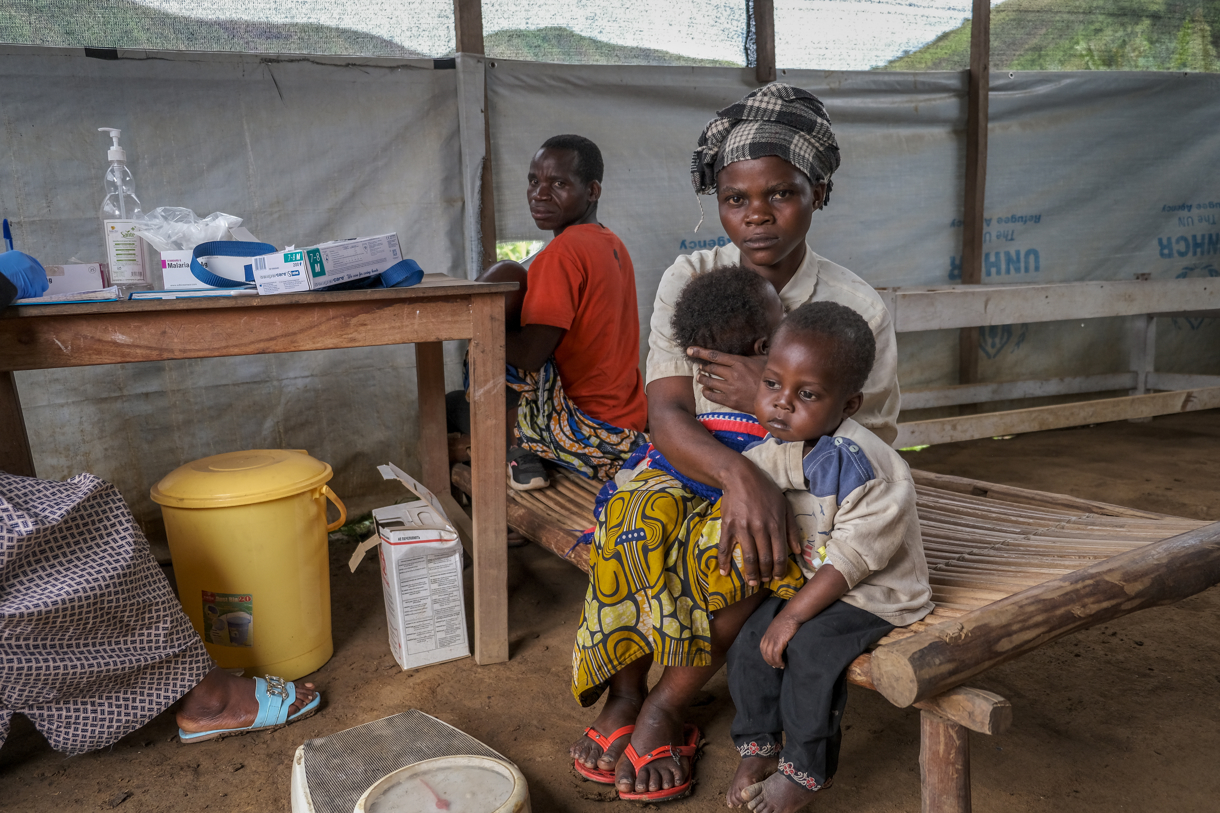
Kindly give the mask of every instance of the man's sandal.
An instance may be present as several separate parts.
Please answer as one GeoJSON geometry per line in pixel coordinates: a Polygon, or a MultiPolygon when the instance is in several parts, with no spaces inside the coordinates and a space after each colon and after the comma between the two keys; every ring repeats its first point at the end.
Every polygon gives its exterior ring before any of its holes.
{"type": "Polygon", "coordinates": [[[685,782],[673,788],[641,792],[618,792],[618,797],[623,800],[647,802],[671,801],[686,796],[690,791],[694,783],[694,770],[695,762],[702,738],[701,733],[697,726],[688,723],[684,725],[684,736],[685,744],[681,746],[666,745],[660,746],[642,757],[635,750],[633,745],[629,744],[624,754],[631,763],[638,777],[639,771],[643,766],[662,759],[671,758],[680,765],[682,756],[690,758],[689,771],[685,782]]]}
{"type": "Polygon", "coordinates": [[[313,715],[319,709],[321,698],[320,692],[296,713],[289,716],[290,708],[296,698],[295,685],[279,677],[269,675],[264,678],[255,678],[255,696],[259,705],[259,711],[255,720],[250,726],[231,729],[219,729],[191,733],[179,728],[179,740],[184,743],[196,743],[263,730],[273,730],[313,715]]]}
{"type": "MultiPolygon", "coordinates": [[[[617,740],[634,732],[635,727],[632,723],[618,729],[608,736],[602,735],[592,727],[585,728],[584,735],[603,748],[603,756],[617,740]]],[[[585,778],[598,783],[611,785],[615,783],[616,774],[613,768],[607,771],[594,768],[589,768],[578,760],[574,760],[574,769],[585,778]]]]}

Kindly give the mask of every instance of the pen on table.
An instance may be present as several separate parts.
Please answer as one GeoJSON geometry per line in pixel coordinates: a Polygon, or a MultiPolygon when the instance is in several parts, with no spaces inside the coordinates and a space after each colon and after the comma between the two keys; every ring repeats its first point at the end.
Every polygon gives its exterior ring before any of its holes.
{"type": "Polygon", "coordinates": [[[3,221],[3,235],[6,251],[13,251],[14,248],[10,226],[7,217],[3,221]]]}

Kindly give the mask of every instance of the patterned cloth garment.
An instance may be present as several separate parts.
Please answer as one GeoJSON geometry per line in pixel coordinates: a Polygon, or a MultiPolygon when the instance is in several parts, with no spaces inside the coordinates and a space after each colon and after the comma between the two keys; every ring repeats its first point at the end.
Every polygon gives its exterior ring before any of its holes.
{"type": "MultiPolygon", "coordinates": [[[[611,676],[638,658],[651,653],[657,663],[667,666],[705,666],[711,664],[711,614],[762,589],[749,586],[741,573],[741,549],[735,548],[730,573],[721,575],[716,552],[720,539],[720,502],[709,503],[688,491],[678,480],[660,469],[644,468],[611,496],[596,527],[590,551],[590,578],[573,652],[572,694],[584,707],[595,703],[611,676]]],[[[764,585],[781,598],[790,598],[806,581],[795,556],[789,557],[785,575],[764,585]]]]}
{"type": "Polygon", "coordinates": [[[826,181],[826,204],[833,186],[831,176],[840,166],[840,152],[825,107],[817,97],[805,90],[784,83],[774,82],[750,93],[741,100],[721,110],[706,126],[699,139],[692,160],[692,181],[697,195],[715,193],[716,176],[724,166],[739,161],[774,156],[784,159],[798,168],[815,183],[826,181]]]}
{"type": "Polygon", "coordinates": [[[213,665],[117,489],[91,474],[81,474],[60,483],[0,473],[0,745],[8,734],[13,713],[27,716],[56,750],[72,756],[108,746],[161,713],[201,681],[213,665]]]}
{"type": "MultiPolygon", "coordinates": [[[[735,412],[702,413],[696,417],[715,439],[737,452],[741,452],[768,434],[753,415],[735,412]]],[[[667,473],[694,495],[713,503],[722,496],[723,491],[683,476],[651,443],[639,446],[623,465],[624,476],[629,472],[634,473],[643,468],[653,468],[667,473]]],[[[600,519],[610,499],[619,487],[615,479],[610,479],[602,486],[595,500],[593,517],[595,522],[600,519]]],[[[577,545],[591,544],[595,528],[588,528],[578,539],[577,545]]]]}
{"type": "Polygon", "coordinates": [[[617,427],[589,416],[581,410],[565,395],[554,359],[549,359],[538,372],[527,372],[511,366],[507,367],[506,385],[520,394],[518,410],[517,433],[521,447],[573,470],[589,478],[605,481],[611,479],[638,448],[647,444],[648,438],[645,433],[617,427]]]}

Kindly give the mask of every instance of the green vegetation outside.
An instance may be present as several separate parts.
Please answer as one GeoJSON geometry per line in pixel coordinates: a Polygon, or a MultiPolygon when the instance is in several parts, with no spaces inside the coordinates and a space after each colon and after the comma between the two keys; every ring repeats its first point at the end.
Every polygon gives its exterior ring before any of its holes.
{"type": "MultiPolygon", "coordinates": [[[[993,70],[1113,70],[1212,72],[1220,70],[1217,53],[1220,48],[1220,3],[1215,0],[1009,0],[991,9],[991,64],[993,70]]],[[[969,64],[970,21],[916,51],[896,59],[881,68],[888,70],[961,70],[969,64]]]]}
{"type": "MultiPolygon", "coordinates": [[[[1220,0],[1008,0],[992,9],[992,66],[994,70],[1118,70],[1220,72],[1220,0]]],[[[357,31],[316,24],[193,19],[141,5],[130,0],[8,0],[0,5],[0,42],[51,46],[344,55],[417,58],[423,55],[383,38],[357,31]]],[[[590,38],[559,26],[533,30],[513,29],[490,32],[485,39],[487,53],[494,57],[556,63],[727,66],[741,63],[688,57],[658,49],[621,45],[590,38]]],[[[966,22],[913,53],[903,55],[879,68],[885,70],[963,70],[969,63],[970,22],[966,22]]]]}
{"type": "Polygon", "coordinates": [[[532,240],[522,240],[520,241],[497,241],[496,256],[497,261],[509,260],[521,262],[541,249],[544,241],[532,240]]]}
{"type": "MultiPolygon", "coordinates": [[[[59,47],[82,47],[268,53],[288,53],[413,58],[424,56],[392,41],[368,33],[311,23],[269,23],[234,20],[202,20],[170,13],[126,0],[8,0],[0,5],[0,42],[59,47]]],[[[586,37],[560,26],[533,30],[499,30],[485,36],[485,51],[492,57],[564,63],[733,66],[733,62],[692,58],[658,49],[620,45],[586,37]]]]}
{"type": "Polygon", "coordinates": [[[201,20],[172,14],[125,0],[5,0],[0,5],[0,42],[46,46],[269,53],[294,53],[328,55],[361,55],[417,59],[422,55],[386,39],[362,32],[316,24],[300,23],[281,24],[230,20],[201,20]]]}

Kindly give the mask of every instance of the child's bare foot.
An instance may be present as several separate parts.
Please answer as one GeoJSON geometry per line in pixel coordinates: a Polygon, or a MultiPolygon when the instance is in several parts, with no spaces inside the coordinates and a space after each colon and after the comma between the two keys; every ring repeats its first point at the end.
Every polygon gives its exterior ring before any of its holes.
{"type": "MultiPolygon", "coordinates": [[[[623,734],[603,752],[602,747],[585,734],[570,747],[570,755],[587,768],[605,771],[613,771],[629,741],[629,734],[623,734]]],[[[604,736],[609,736],[622,727],[633,724],[644,699],[612,694],[608,698],[601,712],[592,725],[593,729],[604,736]]]]}
{"type": "Polygon", "coordinates": [[[750,809],[756,813],[794,813],[812,802],[816,792],[802,787],[779,773],[774,773],[764,781],[744,788],[740,795],[750,809]]]}
{"type": "MultiPolygon", "coordinates": [[[[666,745],[680,746],[684,744],[684,721],[671,710],[654,701],[655,693],[645,701],[636,720],[636,729],[631,738],[631,743],[638,755],[646,755],[658,747],[666,745]]],[[[624,759],[619,762],[615,784],[619,792],[636,793],[653,792],[677,787],[685,783],[691,768],[691,759],[667,759],[642,766],[638,776],[629,760],[624,759]]]]}
{"type": "Polygon", "coordinates": [[[751,756],[742,758],[730,785],[726,798],[727,805],[731,808],[744,807],[749,800],[741,795],[746,788],[759,784],[766,778],[776,772],[778,763],[778,756],[751,756]]]}
{"type": "MultiPolygon", "coordinates": [[[[252,725],[258,716],[259,706],[255,694],[255,683],[253,679],[235,677],[219,667],[213,667],[203,680],[183,697],[176,718],[178,726],[187,733],[242,728],[252,725]]],[[[312,701],[317,694],[312,683],[297,683],[295,701],[290,706],[289,716],[295,714],[312,701]]]]}

